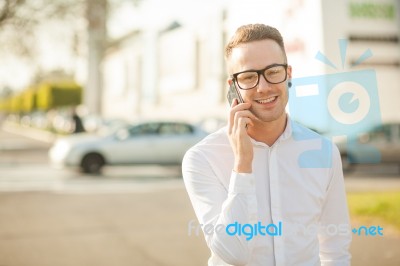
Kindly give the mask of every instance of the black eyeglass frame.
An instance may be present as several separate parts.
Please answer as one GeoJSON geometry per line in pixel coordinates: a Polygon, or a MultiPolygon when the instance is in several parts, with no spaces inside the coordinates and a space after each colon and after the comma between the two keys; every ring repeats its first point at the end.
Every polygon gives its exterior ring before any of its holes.
{"type": "Polygon", "coordinates": [[[231,77],[233,81],[237,84],[240,89],[245,90],[249,90],[254,88],[258,86],[260,79],[260,75],[262,75],[267,82],[271,84],[279,84],[287,80],[287,72],[288,64],[273,64],[268,66],[263,69],[259,70],[248,70],[232,74],[231,77]],[[240,86],[238,80],[237,82],[237,77],[238,75],[243,73],[247,73],[248,72],[255,72],[258,74],[258,78],[257,82],[253,87],[244,89],[240,86]],[[278,66],[283,66],[285,70],[285,79],[279,82],[270,82],[265,75],[265,71],[269,69],[278,66]]]}

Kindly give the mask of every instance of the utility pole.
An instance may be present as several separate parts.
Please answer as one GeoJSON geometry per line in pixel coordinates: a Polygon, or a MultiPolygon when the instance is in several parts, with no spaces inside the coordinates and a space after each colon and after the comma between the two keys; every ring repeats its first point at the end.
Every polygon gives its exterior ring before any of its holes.
{"type": "Polygon", "coordinates": [[[103,86],[102,85],[102,76],[101,65],[104,54],[105,46],[107,38],[106,24],[107,16],[107,0],[86,0],[86,15],[88,23],[88,70],[87,83],[84,92],[84,103],[90,114],[101,115],[102,97],[103,86]]]}

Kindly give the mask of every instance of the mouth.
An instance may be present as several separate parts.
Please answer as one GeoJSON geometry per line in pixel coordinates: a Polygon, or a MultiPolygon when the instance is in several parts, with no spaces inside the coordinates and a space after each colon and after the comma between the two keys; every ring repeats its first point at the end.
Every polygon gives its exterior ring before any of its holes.
{"type": "Polygon", "coordinates": [[[265,99],[261,99],[255,100],[257,103],[262,104],[270,104],[276,102],[276,101],[278,97],[279,96],[273,96],[265,99]]]}

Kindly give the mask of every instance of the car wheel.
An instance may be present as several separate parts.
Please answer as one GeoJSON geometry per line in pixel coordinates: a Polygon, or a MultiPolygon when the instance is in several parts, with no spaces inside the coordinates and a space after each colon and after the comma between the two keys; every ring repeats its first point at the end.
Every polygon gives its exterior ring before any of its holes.
{"type": "Polygon", "coordinates": [[[343,154],[341,157],[342,163],[343,172],[345,173],[349,173],[353,171],[354,169],[354,165],[351,161],[351,156],[350,158],[347,154],[343,154]]]}
{"type": "Polygon", "coordinates": [[[102,167],[104,166],[105,162],[104,158],[99,154],[95,153],[91,153],[84,156],[83,160],[82,158],[81,166],[82,170],[84,173],[99,174],[101,170],[102,167]]]}

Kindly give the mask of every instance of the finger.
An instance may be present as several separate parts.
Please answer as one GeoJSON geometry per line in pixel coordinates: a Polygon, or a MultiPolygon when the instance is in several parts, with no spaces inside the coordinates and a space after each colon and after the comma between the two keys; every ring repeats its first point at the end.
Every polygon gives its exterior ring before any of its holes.
{"type": "Polygon", "coordinates": [[[239,102],[237,98],[234,98],[231,104],[231,108],[232,108],[237,105],[238,105],[239,102]]]}
{"type": "Polygon", "coordinates": [[[235,123],[235,116],[237,112],[245,111],[247,110],[248,113],[247,112],[247,116],[255,118],[255,116],[249,111],[247,109],[249,109],[251,107],[251,103],[238,103],[238,99],[234,99],[232,103],[231,108],[229,113],[228,124],[229,133],[231,133],[235,123]]]}
{"type": "Polygon", "coordinates": [[[237,111],[242,109],[244,107],[238,107],[239,103],[238,99],[234,98],[231,105],[231,108],[228,115],[229,115],[228,120],[229,121],[228,126],[229,132],[231,132],[233,128],[234,124],[234,118],[235,114],[237,111]]]}
{"type": "MultiPolygon", "coordinates": [[[[234,106],[232,106],[232,109],[237,110],[242,110],[249,109],[251,107],[251,103],[238,103],[234,106]]],[[[236,101],[238,100],[236,99],[235,99],[236,101]]]]}
{"type": "Polygon", "coordinates": [[[237,125],[239,129],[246,128],[248,124],[249,125],[254,125],[253,121],[248,117],[239,117],[237,121],[237,125]]]}
{"type": "Polygon", "coordinates": [[[236,112],[246,110],[250,108],[251,106],[251,104],[249,103],[240,103],[236,105],[231,108],[229,113],[230,119],[228,120],[232,121],[232,119],[234,116],[236,112]]]}
{"type": "Polygon", "coordinates": [[[239,111],[235,113],[234,117],[234,121],[232,126],[232,130],[235,131],[244,127],[246,127],[246,125],[247,124],[249,124],[253,126],[254,124],[252,120],[253,119],[255,118],[254,114],[248,110],[242,110],[244,111],[239,111]],[[242,121],[246,121],[246,123],[244,125],[242,121]]]}
{"type": "Polygon", "coordinates": [[[256,120],[257,118],[250,110],[247,109],[236,111],[234,115],[240,117],[247,117],[253,120],[256,120]]]}
{"type": "Polygon", "coordinates": [[[235,98],[234,98],[231,104],[231,108],[229,113],[228,124],[229,131],[231,130],[234,123],[234,119],[233,117],[234,113],[233,108],[238,105],[238,100],[235,98]]]}
{"type": "Polygon", "coordinates": [[[252,120],[252,119],[254,116],[251,112],[247,110],[242,110],[244,111],[239,111],[234,114],[234,120],[232,125],[231,126],[231,133],[232,131],[234,132],[243,128],[247,128],[247,124],[255,125],[254,124],[252,120]],[[244,124],[240,121],[244,121],[242,120],[245,119],[246,123],[244,124]]]}

